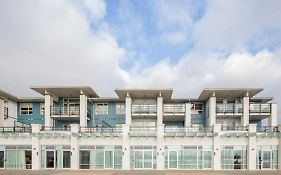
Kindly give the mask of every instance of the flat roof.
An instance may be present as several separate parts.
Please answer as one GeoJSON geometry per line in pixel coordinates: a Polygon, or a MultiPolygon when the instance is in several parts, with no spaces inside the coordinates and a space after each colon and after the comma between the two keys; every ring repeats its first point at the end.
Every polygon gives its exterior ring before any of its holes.
{"type": "Polygon", "coordinates": [[[216,94],[214,95],[218,98],[237,98],[245,96],[245,95],[247,92],[250,98],[261,92],[264,89],[262,88],[207,88],[203,90],[198,98],[200,100],[206,100],[210,98],[214,92],[216,94]]]}
{"type": "Polygon", "coordinates": [[[12,99],[10,100],[17,101],[18,99],[18,97],[10,94],[11,93],[8,93],[0,89],[0,99],[2,97],[5,101],[5,97],[7,99],[12,99]]]}
{"type": "Polygon", "coordinates": [[[50,93],[59,97],[78,97],[80,96],[80,92],[82,91],[90,98],[97,98],[99,97],[97,94],[91,87],[87,86],[34,86],[30,88],[42,95],[45,95],[45,91],[47,91],[50,93]]]}
{"type": "Polygon", "coordinates": [[[115,91],[119,98],[123,100],[124,99],[128,96],[127,95],[128,93],[130,97],[135,98],[140,98],[144,99],[155,98],[159,97],[160,92],[161,94],[161,95],[165,101],[167,100],[171,100],[172,95],[173,91],[174,90],[170,88],[164,89],[122,89],[116,88],[115,91]]]}

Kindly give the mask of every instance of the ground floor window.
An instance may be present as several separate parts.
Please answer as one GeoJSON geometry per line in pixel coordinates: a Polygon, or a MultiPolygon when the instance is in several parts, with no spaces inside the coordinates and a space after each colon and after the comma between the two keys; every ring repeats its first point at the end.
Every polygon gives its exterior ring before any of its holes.
{"type": "Polygon", "coordinates": [[[71,162],[71,156],[70,149],[70,145],[44,145],[42,146],[41,147],[41,169],[57,169],[70,168],[71,162]]]}
{"type": "Polygon", "coordinates": [[[221,157],[221,168],[224,169],[247,169],[247,146],[222,146],[221,157]]]}
{"type": "Polygon", "coordinates": [[[132,165],[130,165],[132,169],[156,169],[156,146],[131,146],[130,149],[130,164],[132,165]]]}
{"type": "Polygon", "coordinates": [[[278,169],[278,146],[274,145],[273,146],[269,145],[264,145],[262,146],[257,146],[256,157],[256,169],[278,169]]]}
{"type": "Polygon", "coordinates": [[[80,169],[121,169],[122,167],[122,146],[103,146],[81,145],[80,148],[80,169]]]}
{"type": "Polygon", "coordinates": [[[195,146],[165,146],[165,168],[168,169],[211,169],[212,167],[212,146],[199,146],[193,145],[195,146]]]}

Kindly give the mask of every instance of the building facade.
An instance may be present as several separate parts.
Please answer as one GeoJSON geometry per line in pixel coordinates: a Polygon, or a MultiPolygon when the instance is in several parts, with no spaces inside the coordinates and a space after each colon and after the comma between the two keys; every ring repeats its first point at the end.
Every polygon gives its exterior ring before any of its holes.
{"type": "Polygon", "coordinates": [[[280,128],[277,124],[277,106],[272,97],[256,97],[263,89],[256,88],[204,89],[198,98],[172,98],[173,89],[114,89],[118,97],[100,97],[91,87],[49,86],[30,88],[43,96],[42,97],[32,98],[20,98],[0,90],[0,168],[9,169],[31,169],[35,170],[48,169],[88,169],[159,170],[188,170],[232,170],[236,169],[247,170],[257,170],[280,169],[281,153],[280,128]]]}

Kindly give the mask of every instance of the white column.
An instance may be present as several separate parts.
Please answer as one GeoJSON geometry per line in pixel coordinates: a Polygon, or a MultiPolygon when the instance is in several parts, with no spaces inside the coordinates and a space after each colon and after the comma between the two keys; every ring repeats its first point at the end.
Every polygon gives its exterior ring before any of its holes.
{"type": "Polygon", "coordinates": [[[71,169],[75,170],[79,169],[79,125],[77,124],[70,124],[71,130],[71,135],[72,133],[71,138],[71,169]]]}
{"type": "Polygon", "coordinates": [[[276,127],[277,125],[277,112],[278,114],[277,108],[277,104],[273,103],[271,105],[271,114],[269,118],[268,119],[268,126],[272,126],[276,127]]]}
{"type": "Polygon", "coordinates": [[[87,101],[88,99],[86,95],[85,94],[81,94],[80,97],[80,126],[83,128],[87,127],[87,101]]]}
{"type": "Polygon", "coordinates": [[[0,99],[0,127],[4,127],[4,100],[2,99],[0,99]]]}
{"type": "Polygon", "coordinates": [[[256,170],[256,126],[258,125],[254,124],[249,124],[248,127],[248,157],[247,161],[248,165],[248,170],[256,170]]]}
{"type": "Polygon", "coordinates": [[[211,97],[210,98],[208,103],[209,105],[209,118],[208,122],[209,126],[214,126],[212,125],[216,124],[216,99],[215,94],[211,97]]]}
{"type": "Polygon", "coordinates": [[[129,136],[130,126],[126,124],[122,125],[122,130],[123,134],[122,141],[122,150],[123,154],[122,159],[122,169],[125,170],[129,170],[130,168],[130,143],[129,138],[130,140],[129,136]]]}
{"type": "Polygon", "coordinates": [[[157,97],[157,125],[159,125],[163,124],[163,97],[159,96],[161,97],[157,97]]]}
{"type": "Polygon", "coordinates": [[[40,170],[41,168],[41,155],[40,140],[38,136],[37,137],[37,133],[39,133],[42,126],[39,124],[32,124],[32,169],[35,170],[40,170]]]}
{"type": "Polygon", "coordinates": [[[244,96],[242,102],[243,100],[243,114],[241,118],[241,126],[247,126],[249,123],[249,104],[250,106],[249,102],[249,98],[248,96],[244,96]]]}
{"type": "Polygon", "coordinates": [[[185,126],[186,127],[192,126],[191,125],[191,106],[192,108],[191,103],[186,103],[185,106],[186,107],[185,112],[185,124],[184,122],[185,126]]]}
{"type": "Polygon", "coordinates": [[[127,96],[129,97],[126,97],[125,101],[126,100],[125,104],[126,102],[126,111],[125,120],[127,125],[131,125],[132,118],[131,117],[131,110],[132,102],[131,97],[127,96]]]}
{"type": "Polygon", "coordinates": [[[162,124],[157,126],[157,153],[156,158],[157,166],[157,170],[164,170],[165,166],[165,154],[164,137],[164,124],[162,124]]]}
{"type": "Polygon", "coordinates": [[[220,141],[221,129],[222,125],[220,124],[214,124],[213,127],[213,134],[214,132],[213,141],[213,170],[220,170],[221,168],[221,145],[220,141]]]}
{"type": "Polygon", "coordinates": [[[52,105],[53,107],[53,97],[51,95],[47,94],[45,96],[45,127],[52,127],[53,125],[53,121],[50,115],[50,114],[51,110],[50,112],[52,105]]]}

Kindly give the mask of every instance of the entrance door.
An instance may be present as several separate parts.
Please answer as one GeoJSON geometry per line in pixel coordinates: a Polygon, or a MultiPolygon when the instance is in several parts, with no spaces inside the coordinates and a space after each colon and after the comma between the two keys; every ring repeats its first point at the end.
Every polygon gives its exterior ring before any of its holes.
{"type": "Polygon", "coordinates": [[[144,167],[143,165],[144,169],[152,169],[153,167],[153,154],[152,150],[144,150],[143,153],[143,157],[144,167]]]}
{"type": "Polygon", "coordinates": [[[70,151],[63,151],[63,168],[70,168],[71,164],[71,155],[70,151]]]}
{"type": "Polygon", "coordinates": [[[55,167],[55,151],[53,150],[47,150],[46,153],[46,168],[49,169],[54,169],[55,167]]]}
{"type": "Polygon", "coordinates": [[[5,156],[4,151],[0,151],[0,168],[5,168],[5,156]]]}
{"type": "Polygon", "coordinates": [[[141,150],[135,150],[134,153],[134,168],[137,169],[142,169],[143,167],[143,151],[141,150]]]}
{"type": "Polygon", "coordinates": [[[212,167],[212,152],[210,151],[203,151],[203,169],[211,169],[212,167]]]}
{"type": "Polygon", "coordinates": [[[169,150],[168,153],[168,168],[171,169],[177,169],[178,167],[178,151],[176,150],[169,150]]]}
{"type": "Polygon", "coordinates": [[[113,150],[105,150],[104,153],[104,168],[107,169],[113,169],[114,167],[114,154],[113,150]]]}
{"type": "Polygon", "coordinates": [[[271,151],[262,151],[262,169],[271,169],[271,151]]]}

